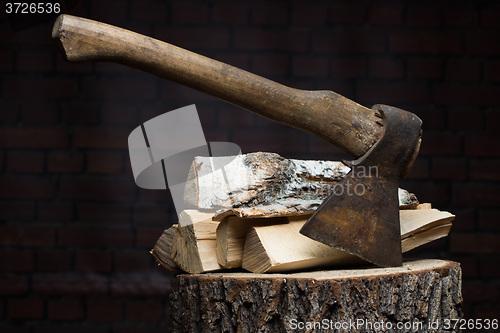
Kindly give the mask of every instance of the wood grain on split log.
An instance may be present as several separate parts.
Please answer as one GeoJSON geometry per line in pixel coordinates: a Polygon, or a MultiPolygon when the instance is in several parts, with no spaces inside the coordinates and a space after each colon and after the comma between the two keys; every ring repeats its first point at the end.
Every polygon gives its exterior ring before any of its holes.
{"type": "MultiPolygon", "coordinates": [[[[353,322],[365,325],[374,325],[384,323],[395,328],[398,323],[413,325],[414,331],[442,332],[444,319],[461,319],[462,313],[461,271],[458,263],[441,260],[406,261],[402,267],[392,268],[349,269],[282,274],[222,273],[214,273],[190,275],[179,275],[173,278],[170,299],[171,332],[303,332],[293,325],[299,323],[316,325],[324,320],[330,325],[353,322]],[[437,328],[431,327],[437,323],[437,328]]],[[[344,329],[345,332],[360,331],[372,331],[363,326],[353,330],[344,329]]],[[[316,327],[310,332],[343,331],[332,329],[320,329],[316,327]]]]}
{"type": "MultiPolygon", "coordinates": [[[[324,266],[337,267],[348,264],[354,264],[362,262],[358,257],[353,256],[307,237],[299,233],[300,228],[307,222],[308,216],[291,220],[285,224],[251,226],[244,243],[238,243],[236,239],[231,242],[234,254],[239,252],[233,248],[243,248],[241,259],[243,268],[254,273],[277,272],[308,269],[324,266]]],[[[434,209],[421,209],[417,210],[400,210],[402,251],[406,252],[433,240],[445,237],[451,228],[451,221],[455,218],[452,214],[434,209]]],[[[230,227],[235,227],[238,221],[234,220],[230,227]]],[[[240,223],[246,223],[246,221],[239,220],[240,223]]],[[[220,225],[226,223],[222,221],[220,225]]],[[[237,257],[232,259],[236,261],[237,257]]]]}
{"type": "Polygon", "coordinates": [[[179,223],[173,243],[171,257],[182,270],[192,273],[198,273],[218,270],[222,268],[217,262],[216,249],[216,230],[219,223],[212,221],[212,213],[201,212],[196,210],[186,210],[181,212],[179,219],[179,223]]]}

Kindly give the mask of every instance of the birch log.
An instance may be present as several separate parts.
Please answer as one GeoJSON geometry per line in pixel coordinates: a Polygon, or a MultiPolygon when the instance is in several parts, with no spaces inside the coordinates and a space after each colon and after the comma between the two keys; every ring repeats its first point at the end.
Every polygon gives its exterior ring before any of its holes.
{"type": "MultiPolygon", "coordinates": [[[[292,215],[313,212],[330,193],[336,182],[345,177],[350,172],[350,168],[340,162],[286,159],[275,153],[258,152],[244,155],[225,157],[196,157],[191,166],[185,191],[185,202],[201,209],[221,209],[226,210],[236,208],[241,209],[261,207],[269,212],[268,205],[275,205],[276,209],[283,212],[275,215],[292,215]]],[[[416,206],[418,202],[415,196],[403,190],[399,190],[400,205],[404,208],[416,206]]]]}
{"type": "Polygon", "coordinates": [[[215,273],[188,275],[179,275],[173,278],[170,298],[171,332],[370,332],[442,332],[444,321],[462,318],[461,270],[457,262],[430,259],[405,262],[402,267],[390,268],[348,269],[324,271],[303,272],[291,274],[215,273]]]}

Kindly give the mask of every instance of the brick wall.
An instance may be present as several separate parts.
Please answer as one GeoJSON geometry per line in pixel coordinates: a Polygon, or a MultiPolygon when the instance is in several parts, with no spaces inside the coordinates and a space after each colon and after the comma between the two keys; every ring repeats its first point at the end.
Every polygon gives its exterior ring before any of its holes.
{"type": "MultiPolygon", "coordinates": [[[[338,149],[307,134],[277,124],[193,90],[123,66],[102,63],[70,64],[64,61],[50,38],[51,23],[13,33],[3,11],[0,24],[0,332],[166,332],[169,275],[156,266],[148,252],[163,230],[176,220],[169,191],[148,191],[135,187],[128,158],[127,135],[139,124],[164,112],[196,103],[207,141],[230,141],[239,144],[244,152],[271,151],[293,158],[337,159],[345,156],[338,149]]],[[[420,200],[457,215],[450,237],[427,246],[411,255],[459,260],[463,269],[464,310],[468,318],[498,318],[500,295],[500,194],[499,177],[500,157],[500,4],[496,1],[211,1],[95,1],[80,1],[69,13],[99,20],[159,38],[297,88],[333,90],[367,106],[382,102],[415,112],[424,122],[424,135],[420,157],[402,186],[416,193],[420,200]]]]}

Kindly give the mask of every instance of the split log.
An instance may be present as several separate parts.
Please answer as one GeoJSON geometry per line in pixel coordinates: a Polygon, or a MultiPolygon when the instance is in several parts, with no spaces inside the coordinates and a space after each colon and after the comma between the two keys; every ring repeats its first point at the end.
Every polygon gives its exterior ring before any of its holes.
{"type": "Polygon", "coordinates": [[[169,271],[175,272],[180,270],[180,269],[176,262],[172,258],[172,248],[175,241],[177,230],[178,225],[174,224],[173,226],[165,230],[156,243],[154,247],[150,252],[154,257],[159,265],[163,266],[169,271]]]}
{"type": "Polygon", "coordinates": [[[458,263],[448,261],[430,260],[406,261],[402,267],[388,268],[351,269],[305,272],[290,274],[215,273],[188,275],[179,275],[173,278],[170,299],[171,332],[326,332],[411,331],[442,332],[444,320],[462,319],[461,269],[458,263]]]}
{"type": "MultiPolygon", "coordinates": [[[[253,208],[273,204],[278,211],[275,215],[294,215],[313,212],[332,191],[337,181],[341,180],[350,172],[350,168],[340,162],[286,159],[275,153],[268,153],[259,152],[242,155],[225,157],[196,157],[191,166],[185,189],[185,202],[198,208],[209,209],[253,208]],[[285,210],[280,213],[279,209],[285,210]]],[[[400,204],[403,208],[413,207],[418,204],[416,197],[404,190],[399,190],[400,204]]]]}
{"type": "MultiPolygon", "coordinates": [[[[242,268],[255,273],[280,272],[294,270],[309,269],[324,266],[342,266],[364,262],[357,257],[331,247],[302,235],[298,232],[307,221],[307,217],[293,220],[286,224],[262,226],[252,226],[246,238],[244,245],[233,242],[233,247],[244,246],[242,257],[242,268]]],[[[452,214],[434,209],[419,209],[417,210],[401,210],[400,214],[402,246],[402,251],[405,252],[429,242],[446,236],[451,228],[451,221],[455,218],[452,214]]]]}
{"type": "Polygon", "coordinates": [[[216,230],[219,223],[212,220],[213,213],[201,212],[197,210],[183,210],[179,216],[179,223],[173,243],[171,257],[182,270],[191,273],[197,273],[214,271],[223,268],[217,263],[216,248],[216,230]]]}

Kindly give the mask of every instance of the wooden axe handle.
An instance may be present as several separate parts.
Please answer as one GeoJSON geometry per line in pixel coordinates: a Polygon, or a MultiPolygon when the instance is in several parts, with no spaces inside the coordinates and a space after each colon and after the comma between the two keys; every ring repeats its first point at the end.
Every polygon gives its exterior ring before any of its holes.
{"type": "Polygon", "coordinates": [[[108,61],[124,64],[176,82],[209,94],[273,120],[308,132],[338,146],[345,151],[358,157],[362,155],[381,137],[383,124],[378,111],[372,110],[358,104],[332,91],[308,91],[291,88],[223,63],[146,36],[113,26],[82,18],[68,15],[61,15],[55,23],[52,35],[58,42],[67,60],[76,62],[91,61],[108,61]]]}

